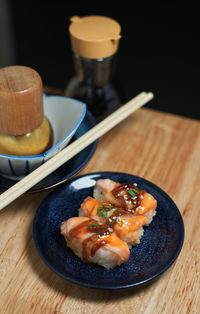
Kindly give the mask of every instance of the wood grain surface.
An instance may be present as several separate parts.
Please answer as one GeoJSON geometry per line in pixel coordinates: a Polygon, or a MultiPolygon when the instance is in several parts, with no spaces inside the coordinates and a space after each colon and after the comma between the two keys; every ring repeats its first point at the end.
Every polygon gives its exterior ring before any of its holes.
{"type": "Polygon", "coordinates": [[[82,287],[71,283],[61,278],[49,269],[40,258],[34,244],[32,236],[32,226],[34,215],[40,203],[50,191],[23,195],[3,210],[0,214],[0,229],[1,233],[0,250],[0,313],[6,314],[21,313],[110,313],[200,313],[200,307],[200,208],[200,122],[198,121],[147,109],[140,109],[131,116],[100,139],[96,152],[80,174],[99,171],[118,171],[138,175],[153,182],[167,192],[173,199],[181,211],[185,226],[185,239],[183,248],[178,258],[171,268],[158,279],[147,286],[134,289],[117,291],[101,291],[82,287]]]}

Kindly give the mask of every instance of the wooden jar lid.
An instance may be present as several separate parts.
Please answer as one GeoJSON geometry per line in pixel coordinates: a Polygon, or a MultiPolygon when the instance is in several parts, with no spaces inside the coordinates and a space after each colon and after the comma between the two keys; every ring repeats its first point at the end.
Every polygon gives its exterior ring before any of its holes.
{"type": "Polygon", "coordinates": [[[34,70],[28,67],[24,66],[9,66],[0,69],[0,132],[3,133],[13,135],[22,135],[31,132],[40,126],[43,120],[44,115],[43,110],[43,102],[42,81],[39,74],[34,70]]]}

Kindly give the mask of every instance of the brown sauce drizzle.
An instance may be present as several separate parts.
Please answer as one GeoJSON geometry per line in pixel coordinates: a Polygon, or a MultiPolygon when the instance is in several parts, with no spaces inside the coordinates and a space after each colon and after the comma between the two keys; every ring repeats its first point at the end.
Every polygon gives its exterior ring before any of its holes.
{"type": "Polygon", "coordinates": [[[119,217],[125,215],[127,215],[127,211],[121,208],[116,208],[116,210],[107,218],[106,223],[107,225],[112,227],[114,223],[117,223],[119,217]]]}
{"type": "Polygon", "coordinates": [[[109,237],[112,232],[109,231],[109,226],[108,226],[104,224],[99,224],[99,222],[97,227],[88,227],[97,222],[91,219],[90,219],[81,223],[74,227],[70,230],[69,235],[71,237],[75,237],[81,232],[89,233],[93,233],[90,237],[86,238],[82,243],[82,257],[83,261],[88,261],[89,255],[94,256],[98,249],[109,243],[108,237],[109,239],[109,237]],[[89,247],[91,247],[91,251],[90,253],[89,247]]]}
{"type": "Polygon", "coordinates": [[[113,196],[119,200],[120,207],[118,208],[112,204],[111,209],[116,208],[110,216],[106,217],[105,224],[99,223],[92,219],[87,219],[89,220],[84,221],[71,229],[69,233],[69,237],[76,237],[80,232],[91,233],[93,234],[85,239],[82,243],[82,257],[83,261],[88,261],[89,254],[93,257],[98,250],[102,247],[109,243],[110,243],[109,238],[110,235],[113,231],[112,227],[114,223],[119,223],[118,218],[123,215],[127,215],[127,210],[129,210],[128,203],[131,202],[131,212],[133,215],[136,211],[137,207],[141,205],[141,200],[146,192],[138,188],[132,183],[124,183],[119,186],[112,191],[113,196]],[[132,189],[134,195],[131,195],[130,190],[132,189]]]}
{"type": "Polygon", "coordinates": [[[109,241],[105,238],[106,239],[102,239],[96,242],[93,246],[91,250],[91,256],[93,257],[97,251],[99,249],[105,245],[109,243],[109,241]]]}
{"type": "Polygon", "coordinates": [[[84,230],[87,226],[93,222],[93,220],[91,219],[89,220],[83,221],[83,222],[74,227],[70,230],[69,235],[71,237],[76,237],[78,234],[79,233],[84,230]]]}
{"type": "Polygon", "coordinates": [[[137,207],[141,205],[141,200],[143,197],[145,193],[145,191],[138,188],[133,184],[131,183],[124,183],[119,186],[112,191],[113,196],[118,199],[122,208],[126,210],[129,208],[128,205],[129,202],[131,202],[131,212],[133,212],[134,213],[136,211],[137,207]],[[127,192],[131,190],[136,191],[134,196],[133,196],[127,192]]]}

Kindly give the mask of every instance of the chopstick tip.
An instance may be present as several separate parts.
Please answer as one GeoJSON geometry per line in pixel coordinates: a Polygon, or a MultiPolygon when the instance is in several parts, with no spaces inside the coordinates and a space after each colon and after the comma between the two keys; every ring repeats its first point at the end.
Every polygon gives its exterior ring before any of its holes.
{"type": "Polygon", "coordinates": [[[148,92],[148,94],[151,99],[155,97],[154,96],[153,92],[148,92]]]}

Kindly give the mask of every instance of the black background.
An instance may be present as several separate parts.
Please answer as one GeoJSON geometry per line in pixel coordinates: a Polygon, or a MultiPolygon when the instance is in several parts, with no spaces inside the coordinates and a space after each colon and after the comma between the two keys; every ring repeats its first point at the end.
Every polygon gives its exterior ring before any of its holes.
{"type": "Polygon", "coordinates": [[[115,19],[122,25],[122,37],[119,48],[117,62],[117,70],[116,74],[124,90],[127,101],[141,91],[152,91],[156,97],[147,105],[151,108],[182,115],[193,118],[200,119],[199,93],[199,61],[200,55],[198,50],[200,35],[199,11],[193,2],[175,2],[171,4],[166,1],[93,1],[40,1],[36,0],[22,1],[10,0],[12,15],[12,21],[17,53],[17,63],[32,67],[38,71],[42,77],[44,85],[64,89],[74,72],[73,67],[72,55],[68,31],[69,18],[74,15],[83,16],[93,14],[109,16],[115,19]]]}

